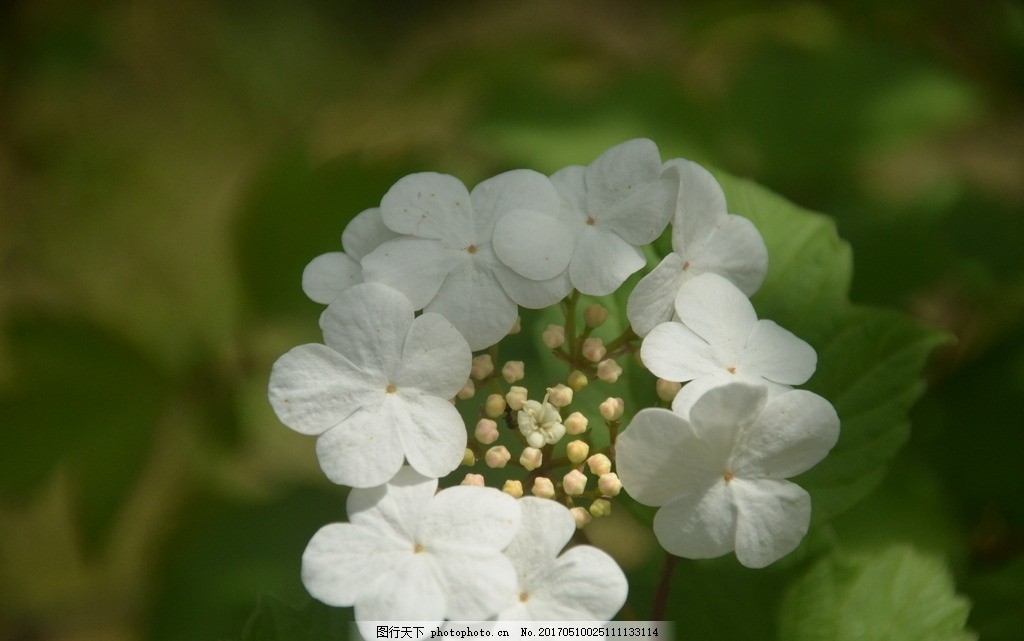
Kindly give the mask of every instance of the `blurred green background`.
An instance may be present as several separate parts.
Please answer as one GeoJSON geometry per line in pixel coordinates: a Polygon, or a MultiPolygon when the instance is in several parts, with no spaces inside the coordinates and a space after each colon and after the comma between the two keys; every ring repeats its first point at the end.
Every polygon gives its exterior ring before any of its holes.
{"type": "MultiPolygon", "coordinates": [[[[261,593],[300,606],[306,598],[298,576],[300,553],[317,527],[343,517],[343,492],[322,479],[311,441],[280,426],[265,400],[272,361],[295,344],[319,340],[316,306],[299,290],[300,271],[313,256],[338,249],[343,225],[407,172],[429,170],[456,174],[470,185],[502,170],[526,166],[546,172],[589,161],[612,144],[643,135],[657,141],[665,157],[684,156],[746,176],[806,207],[832,215],[855,256],[854,302],[895,307],[958,339],[936,353],[928,372],[929,392],[915,410],[913,436],[880,489],[835,526],[853,542],[904,541],[944,559],[973,608],[969,625],[987,639],[1015,639],[1024,625],[1024,290],[1024,4],[1009,1],[723,2],[351,2],[23,0],[0,4],[0,640],[238,639],[261,593]]],[[[682,604],[674,612],[706,632],[772,639],[771,613],[753,613],[742,622],[682,604]]],[[[648,577],[661,561],[627,519],[618,521],[610,547],[630,573],[648,577]]],[[[771,589],[744,574],[728,589],[771,589]]],[[[672,594],[683,602],[700,583],[672,594]]]]}

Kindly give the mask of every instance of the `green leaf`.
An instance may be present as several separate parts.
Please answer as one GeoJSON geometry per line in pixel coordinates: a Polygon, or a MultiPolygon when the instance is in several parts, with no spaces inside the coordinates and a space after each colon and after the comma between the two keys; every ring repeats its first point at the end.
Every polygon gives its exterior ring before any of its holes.
{"type": "Polygon", "coordinates": [[[788,590],[782,602],[779,620],[779,638],[795,641],[842,641],[858,639],[905,641],[966,641],[977,637],[964,629],[970,607],[969,602],[956,594],[953,580],[943,563],[906,546],[894,546],[871,554],[847,556],[841,553],[830,555],[816,564],[788,590]]]}
{"type": "Polygon", "coordinates": [[[166,381],[156,367],[130,344],[100,328],[84,321],[69,321],[43,317],[28,317],[14,320],[8,328],[14,374],[10,385],[0,389],[0,413],[6,420],[0,435],[0,498],[27,501],[61,464],[67,467],[74,481],[76,510],[86,551],[92,552],[101,546],[142,469],[165,398],[166,381]]]}
{"type": "Polygon", "coordinates": [[[271,595],[261,595],[257,607],[246,624],[242,636],[242,641],[341,641],[350,638],[352,612],[350,608],[335,608],[310,600],[300,608],[293,607],[271,595]]]}
{"type": "Polygon", "coordinates": [[[850,304],[848,296],[852,274],[852,256],[849,246],[839,238],[833,223],[824,216],[805,210],[753,183],[718,173],[731,210],[751,219],[762,233],[769,251],[769,272],[763,285],[752,299],[760,317],[773,320],[810,343],[818,353],[818,369],[805,387],[827,398],[835,407],[842,423],[838,443],[822,463],[795,480],[812,494],[814,523],[823,523],[845,511],[867,496],[882,479],[889,463],[909,435],[908,411],[926,389],[920,375],[933,348],[947,340],[946,335],[921,327],[897,312],[850,304]]]}

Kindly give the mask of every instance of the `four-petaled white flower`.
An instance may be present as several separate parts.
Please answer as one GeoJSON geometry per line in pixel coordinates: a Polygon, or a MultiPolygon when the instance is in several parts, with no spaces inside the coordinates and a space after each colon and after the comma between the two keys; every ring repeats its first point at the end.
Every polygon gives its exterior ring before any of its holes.
{"type": "Polygon", "coordinates": [[[688,382],[675,397],[672,404],[673,410],[683,415],[704,392],[716,386],[736,381],[765,384],[774,392],[787,390],[808,380],[816,368],[817,355],[810,345],[770,320],[759,320],[750,301],[734,284],[717,274],[706,273],[688,280],[680,289],[675,301],[675,310],[681,321],[658,324],[645,338],[641,346],[641,357],[645,366],[659,378],[676,382],[688,382]]]}
{"type": "Polygon", "coordinates": [[[547,401],[546,395],[542,403],[532,399],[525,401],[522,408],[517,415],[518,426],[521,432],[525,436],[529,446],[538,449],[547,444],[555,444],[564,436],[566,429],[557,408],[547,401]]]}
{"type": "Polygon", "coordinates": [[[366,282],[383,282],[401,291],[412,301],[414,308],[442,314],[463,334],[473,350],[483,349],[497,342],[511,330],[517,319],[517,304],[529,308],[544,308],[560,300],[572,289],[565,274],[554,274],[549,278],[531,280],[518,274],[497,259],[492,245],[495,223],[504,213],[558,211],[559,196],[547,176],[531,170],[514,170],[491,178],[477,185],[470,193],[456,177],[434,173],[418,173],[400,179],[381,200],[381,214],[385,225],[400,236],[381,244],[361,261],[366,282]]]}
{"type": "Polygon", "coordinates": [[[676,159],[665,162],[667,167],[675,167],[681,177],[671,237],[673,250],[648,274],[638,282],[628,299],[627,314],[632,328],[640,336],[646,336],[657,324],[672,319],[674,299],[683,283],[700,274],[708,272],[719,274],[734,283],[745,295],[750,296],[759,288],[767,272],[767,249],[759,232],[749,219],[728,213],[724,194],[718,182],[706,169],[691,161],[676,159]]]}
{"type": "Polygon", "coordinates": [[[519,588],[515,600],[498,615],[499,620],[572,620],[609,621],[625,603],[628,590],[627,580],[615,561],[605,552],[588,545],[576,546],[559,555],[576,530],[575,520],[567,508],[549,498],[524,497],[518,501],[522,509],[522,520],[519,531],[505,553],[512,561],[518,576],[519,588]]]}
{"type": "Polygon", "coordinates": [[[837,442],[840,422],[830,403],[809,391],[795,390],[770,398],[766,387],[735,383],[707,391],[693,406],[688,419],[668,410],[654,408],[642,409],[616,441],[617,469],[624,488],[639,502],[659,507],[652,526],[660,544],[670,553],[689,558],[712,558],[735,550],[739,563],[752,568],[764,567],[795,549],[808,530],[811,506],[809,493],[786,479],[802,473],[818,463],[837,442]]]}
{"type": "Polygon", "coordinates": [[[316,302],[323,304],[329,304],[343,291],[363,281],[362,269],[359,262],[362,258],[384,242],[397,235],[384,225],[379,208],[372,208],[363,211],[350,221],[343,232],[341,239],[345,252],[329,252],[316,257],[305,268],[302,275],[302,288],[307,297],[316,302]]]}
{"type": "Polygon", "coordinates": [[[556,172],[551,178],[561,199],[561,207],[514,211],[500,219],[495,229],[494,250],[501,261],[526,278],[542,281],[567,273],[573,286],[582,293],[599,296],[612,293],[632,274],[643,267],[646,261],[639,246],[650,243],[660,235],[672,218],[678,186],[678,174],[674,168],[663,169],[657,146],[648,139],[636,139],[618,145],[606,151],[587,167],[571,166],[556,172]]]}
{"type": "Polygon", "coordinates": [[[387,485],[350,491],[347,501],[349,522],[326,525],[313,536],[302,557],[302,582],[313,597],[332,606],[355,606],[355,617],[365,638],[376,638],[370,621],[418,621],[438,623],[445,619],[475,621],[492,617],[517,595],[516,572],[511,561],[502,552],[514,538],[522,519],[518,501],[495,489],[470,486],[455,486],[435,493],[438,480],[421,476],[406,466],[387,485]]]}
{"type": "Polygon", "coordinates": [[[271,374],[268,397],[282,423],[303,434],[319,435],[316,450],[323,471],[335,483],[365,488],[386,482],[401,468],[404,457],[418,472],[438,479],[454,470],[463,458],[468,434],[457,410],[448,401],[465,385],[471,366],[471,352],[463,336],[442,316],[427,313],[415,318],[412,305],[402,294],[385,285],[359,284],[341,293],[321,317],[325,344],[308,344],[294,348],[276,361],[271,374]]]}

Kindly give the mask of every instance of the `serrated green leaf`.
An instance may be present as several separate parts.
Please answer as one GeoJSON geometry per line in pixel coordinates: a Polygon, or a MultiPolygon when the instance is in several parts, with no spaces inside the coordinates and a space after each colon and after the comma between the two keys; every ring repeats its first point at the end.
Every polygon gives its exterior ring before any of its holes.
{"type": "Polygon", "coordinates": [[[161,374],[151,362],[125,341],[90,323],[41,317],[27,317],[13,321],[8,328],[15,375],[9,387],[0,390],[0,412],[5,418],[4,429],[0,430],[0,496],[9,500],[26,500],[60,465],[66,466],[75,484],[75,506],[86,551],[93,552],[100,547],[142,469],[165,396],[166,384],[161,374]]]}
{"type": "Polygon", "coordinates": [[[815,565],[788,590],[781,605],[779,620],[779,638],[795,641],[839,641],[867,639],[874,641],[967,641],[977,637],[964,629],[970,608],[969,601],[956,594],[953,581],[944,563],[906,546],[895,546],[870,554],[846,556],[838,552],[823,559],[815,565]]]}
{"type": "Polygon", "coordinates": [[[894,311],[852,305],[848,299],[852,270],[852,256],[849,246],[839,238],[834,225],[827,217],[803,209],[757,185],[718,172],[731,210],[752,219],[764,237],[769,253],[769,272],[763,285],[752,299],[760,317],[772,319],[808,342],[818,351],[818,369],[805,387],[833,402],[841,421],[840,441],[822,463],[795,480],[812,494],[814,523],[823,523],[853,506],[871,492],[883,478],[887,465],[909,436],[908,410],[926,389],[920,375],[933,348],[947,340],[945,335],[922,327],[894,311]]]}

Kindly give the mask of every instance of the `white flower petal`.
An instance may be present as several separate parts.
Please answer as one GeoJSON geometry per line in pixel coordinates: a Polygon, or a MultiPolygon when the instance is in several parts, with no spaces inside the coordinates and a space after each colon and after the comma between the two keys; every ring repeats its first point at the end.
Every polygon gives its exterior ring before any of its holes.
{"type": "Polygon", "coordinates": [[[628,592],[628,584],[624,573],[608,554],[593,546],[581,545],[572,548],[559,557],[551,567],[551,580],[545,582],[544,589],[531,591],[530,598],[526,604],[533,620],[571,620],[608,621],[619,611],[625,602],[628,592]]]}
{"type": "Polygon", "coordinates": [[[725,385],[741,383],[753,386],[762,386],[767,388],[769,399],[778,394],[784,393],[792,390],[790,386],[775,383],[756,376],[748,376],[740,374],[731,374],[724,370],[717,370],[697,378],[684,385],[682,389],[674,398],[672,404],[672,411],[690,419],[691,410],[695,402],[711,389],[725,385]]]}
{"type": "Polygon", "coordinates": [[[521,209],[509,211],[497,223],[494,230],[493,248],[501,262],[523,277],[536,281],[549,280],[564,272],[568,267],[575,248],[577,234],[582,224],[568,225],[549,212],[521,209]]]}
{"type": "Polygon", "coordinates": [[[340,354],[325,345],[309,344],[294,348],[279,358],[272,368],[269,385],[269,400],[279,419],[290,428],[300,433],[310,435],[320,434],[343,421],[364,404],[379,389],[383,388],[384,378],[371,376],[340,354]]]}
{"type": "Polygon", "coordinates": [[[514,324],[517,316],[517,306],[508,296],[492,272],[472,261],[450,274],[434,299],[426,306],[425,311],[438,313],[447,318],[466,339],[472,350],[480,350],[492,345],[506,336],[514,324]]]}
{"type": "Polygon", "coordinates": [[[362,270],[358,263],[352,257],[340,252],[330,252],[316,257],[305,267],[302,276],[302,289],[306,296],[315,302],[323,304],[329,304],[343,291],[354,285],[362,282],[362,270]]]}
{"type": "Polygon", "coordinates": [[[822,397],[804,390],[794,390],[771,399],[753,424],[741,431],[733,461],[734,472],[740,477],[775,478],[788,478],[805,472],[823,459],[838,440],[840,428],[839,418],[831,404],[822,397]]]}
{"type": "Polygon", "coordinates": [[[738,369],[755,371],[768,380],[789,385],[798,385],[806,382],[816,369],[817,357],[814,349],[808,344],[774,322],[769,320],[760,320],[755,324],[750,333],[738,369]]]}
{"type": "Polygon", "coordinates": [[[509,297],[518,305],[531,309],[540,309],[553,305],[567,296],[572,291],[572,286],[567,270],[549,280],[541,281],[530,280],[503,266],[494,270],[494,274],[509,297]]]}
{"type": "Polygon", "coordinates": [[[665,322],[654,327],[644,339],[641,345],[641,359],[645,367],[657,376],[666,380],[681,382],[688,381],[712,372],[725,371],[714,359],[712,348],[707,342],[685,326],[677,322],[665,322]]]}
{"type": "MultiPolygon", "coordinates": [[[[505,172],[481,182],[472,190],[471,197],[475,216],[474,221],[475,238],[482,242],[488,241],[497,234],[495,227],[499,220],[512,212],[518,212],[513,217],[518,217],[523,212],[528,212],[545,214],[549,217],[557,216],[560,208],[560,199],[557,191],[548,177],[536,171],[525,169],[519,169],[505,172]]],[[[537,280],[545,280],[552,275],[535,278],[537,280]]]]}
{"type": "Polygon", "coordinates": [[[562,204],[561,211],[565,217],[576,216],[582,223],[587,219],[586,176],[587,168],[579,165],[574,165],[561,169],[553,174],[550,178],[558,193],[562,204]]]}
{"type": "Polygon", "coordinates": [[[397,389],[413,388],[443,399],[453,398],[465,384],[470,374],[472,355],[467,341],[448,320],[437,314],[425,313],[414,319],[409,328],[398,367],[393,380],[397,389]]]}
{"type": "Polygon", "coordinates": [[[470,195],[463,183],[453,176],[431,172],[410,174],[402,178],[386,193],[381,202],[381,215],[386,226],[395,232],[430,239],[459,242],[464,240],[464,246],[473,243],[472,234],[474,213],[470,195]]]}
{"type": "Polygon", "coordinates": [[[415,309],[421,309],[433,299],[462,252],[447,248],[442,241],[402,236],[385,242],[362,259],[363,278],[367,282],[380,282],[399,290],[409,299],[415,309]]]}
{"type": "Polygon", "coordinates": [[[500,551],[509,545],[518,530],[521,519],[521,510],[515,499],[497,489],[471,486],[454,486],[439,492],[426,508],[418,525],[417,537],[427,548],[440,545],[474,547],[500,551]]]}
{"type": "Polygon", "coordinates": [[[760,479],[752,481],[736,478],[730,483],[737,512],[735,540],[736,555],[742,565],[753,568],[765,567],[795,549],[806,534],[809,526],[811,506],[810,497],[805,490],[788,481],[772,479],[760,479]]]}
{"type": "Polygon", "coordinates": [[[655,506],[662,505],[683,493],[695,492],[721,479],[728,453],[709,435],[698,432],[692,424],[671,411],[659,408],[646,408],[639,411],[616,441],[616,468],[623,486],[632,497],[643,504],[655,506]]]}
{"type": "Polygon", "coordinates": [[[325,344],[344,355],[377,383],[382,373],[389,379],[399,364],[406,336],[413,321],[413,307],[407,298],[399,291],[378,283],[365,283],[353,287],[341,293],[325,311],[322,322],[325,344]]]}
{"type": "Polygon", "coordinates": [[[674,310],[674,298],[684,280],[683,261],[676,253],[669,253],[653,270],[639,281],[629,296],[627,304],[627,316],[634,332],[639,336],[646,336],[657,324],[671,320],[674,310]]]}
{"type": "Polygon", "coordinates": [[[619,144],[605,151],[586,168],[585,178],[590,208],[589,213],[596,218],[601,214],[594,211],[593,205],[603,206],[622,200],[638,185],[656,180],[662,174],[662,165],[659,151],[655,143],[648,139],[634,139],[619,144]]]}
{"type": "Polygon", "coordinates": [[[597,210],[595,204],[591,202],[591,212],[599,211],[598,215],[592,214],[600,228],[611,231],[632,245],[645,245],[659,237],[673,217],[675,200],[678,189],[678,178],[674,171],[668,171],[660,176],[655,176],[651,182],[636,184],[629,191],[628,195],[613,203],[604,203],[604,210],[597,210]]]}
{"type": "Polygon", "coordinates": [[[569,267],[569,273],[573,286],[582,293],[597,296],[607,295],[613,292],[633,273],[644,267],[646,260],[638,249],[610,231],[606,231],[595,225],[585,225],[582,231],[569,267]]]}
{"type": "Polygon", "coordinates": [[[395,443],[392,447],[401,447],[409,464],[418,472],[426,476],[440,478],[449,474],[461,463],[467,443],[466,427],[460,414],[450,402],[439,397],[417,394],[405,394],[399,391],[398,396],[409,412],[410,420],[397,435],[400,443],[395,443]]]}
{"type": "Polygon", "coordinates": [[[683,159],[674,159],[665,162],[666,167],[674,167],[680,175],[679,192],[673,221],[672,245],[674,250],[681,255],[687,255],[692,252],[694,247],[705,244],[718,224],[727,214],[726,199],[720,185],[711,173],[697,163],[683,159]]]}
{"type": "Polygon", "coordinates": [[[566,507],[553,500],[528,496],[520,499],[519,504],[522,510],[522,519],[520,527],[514,539],[505,551],[520,574],[533,571],[538,566],[549,567],[571,538],[576,529],[574,518],[566,507]]]}
{"type": "Polygon", "coordinates": [[[392,478],[402,465],[403,455],[397,436],[398,432],[409,429],[410,418],[401,411],[405,408],[398,405],[392,395],[383,394],[380,402],[365,405],[336,426],[320,435],[317,440],[316,451],[321,468],[327,477],[334,483],[362,488],[382,484],[392,478]]]}
{"type": "Polygon", "coordinates": [[[764,385],[753,385],[740,382],[731,382],[708,390],[695,402],[689,412],[689,420],[703,432],[727,435],[727,447],[732,448],[736,435],[749,429],[759,417],[767,402],[768,390],[764,385]]]}
{"type": "Polygon", "coordinates": [[[366,594],[355,603],[355,616],[361,635],[367,639],[376,639],[377,629],[366,622],[379,621],[413,621],[427,625],[439,625],[445,618],[450,605],[438,561],[427,554],[413,554],[402,563],[390,568],[374,581],[372,594],[366,594]]]}
{"type": "Polygon", "coordinates": [[[678,496],[661,507],[654,517],[653,530],[661,546],[667,551],[678,556],[694,559],[715,558],[734,549],[736,518],[731,492],[723,480],[694,493],[678,496]]]}
{"type": "Polygon", "coordinates": [[[367,488],[357,488],[350,491],[346,504],[347,514],[351,523],[375,532],[380,536],[394,535],[411,546],[414,542],[419,521],[427,506],[434,496],[438,485],[437,478],[425,477],[408,466],[404,466],[385,484],[367,488]]]}
{"type": "Polygon", "coordinates": [[[757,321],[757,316],[749,300],[735,285],[717,274],[705,273],[694,277],[683,284],[675,299],[676,312],[683,323],[711,345],[720,359],[732,359],[738,356],[746,343],[747,338],[757,321]]]}
{"type": "Polygon", "coordinates": [[[342,234],[341,240],[346,253],[358,261],[367,255],[386,241],[396,238],[397,234],[384,224],[380,209],[376,207],[365,210],[353,218],[348,224],[342,234]]]}
{"type": "Polygon", "coordinates": [[[690,269],[694,275],[709,272],[719,274],[734,283],[745,295],[749,296],[756,292],[762,283],[767,273],[768,257],[767,249],[761,235],[752,222],[745,218],[735,215],[722,216],[710,232],[709,237],[700,243],[688,243],[682,254],[690,264],[690,269]]]}
{"type": "Polygon", "coordinates": [[[480,621],[494,617],[516,594],[518,585],[515,571],[510,560],[499,551],[480,547],[459,547],[447,542],[441,545],[444,549],[443,562],[439,564],[445,577],[448,600],[447,618],[451,620],[480,621]]]}
{"type": "Polygon", "coordinates": [[[351,606],[373,586],[383,568],[400,564],[404,559],[412,556],[412,550],[404,545],[401,540],[382,532],[377,532],[348,523],[336,523],[322,527],[311,539],[302,556],[302,582],[311,596],[324,603],[334,606],[351,606]]]}

